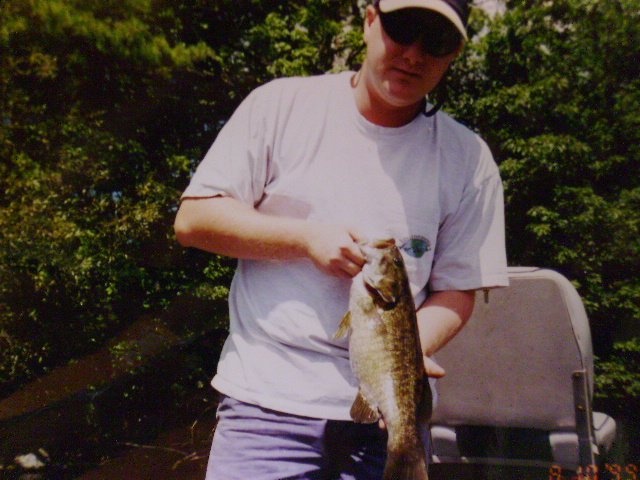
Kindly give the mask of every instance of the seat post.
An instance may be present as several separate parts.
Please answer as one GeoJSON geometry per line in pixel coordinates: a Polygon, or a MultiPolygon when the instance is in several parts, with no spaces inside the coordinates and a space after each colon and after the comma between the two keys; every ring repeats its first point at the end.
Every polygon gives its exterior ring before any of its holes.
{"type": "Polygon", "coordinates": [[[595,456],[597,448],[594,435],[591,406],[586,370],[577,370],[572,373],[575,412],[576,426],[576,431],[578,435],[579,461],[582,468],[583,472],[595,465],[595,456]]]}

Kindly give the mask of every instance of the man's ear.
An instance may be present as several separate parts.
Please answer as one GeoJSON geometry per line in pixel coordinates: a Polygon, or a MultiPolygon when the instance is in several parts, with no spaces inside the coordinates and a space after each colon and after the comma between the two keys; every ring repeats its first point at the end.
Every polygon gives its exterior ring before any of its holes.
{"type": "Polygon", "coordinates": [[[366,8],[364,16],[364,27],[363,34],[364,42],[366,45],[371,26],[375,20],[378,14],[377,10],[373,5],[369,4],[366,8]]]}

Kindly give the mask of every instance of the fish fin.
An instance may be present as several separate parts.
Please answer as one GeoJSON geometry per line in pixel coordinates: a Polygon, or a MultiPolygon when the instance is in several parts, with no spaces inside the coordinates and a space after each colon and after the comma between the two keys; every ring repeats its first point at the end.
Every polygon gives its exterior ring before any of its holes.
{"type": "Polygon", "coordinates": [[[431,389],[428,377],[426,375],[424,376],[422,392],[420,400],[418,404],[417,419],[420,424],[424,424],[428,423],[430,419],[432,414],[433,404],[433,398],[431,389]]]}
{"type": "Polygon", "coordinates": [[[420,441],[415,447],[409,450],[401,452],[395,452],[390,450],[388,453],[382,480],[428,480],[427,462],[425,453],[420,441]]]}
{"type": "Polygon", "coordinates": [[[338,329],[334,335],[334,339],[339,339],[345,337],[348,333],[351,327],[351,313],[349,310],[344,316],[338,328],[338,329]]]}
{"type": "Polygon", "coordinates": [[[353,420],[358,423],[376,423],[380,418],[380,414],[377,407],[372,406],[368,400],[363,396],[361,391],[359,391],[350,410],[350,414],[353,420]]]}

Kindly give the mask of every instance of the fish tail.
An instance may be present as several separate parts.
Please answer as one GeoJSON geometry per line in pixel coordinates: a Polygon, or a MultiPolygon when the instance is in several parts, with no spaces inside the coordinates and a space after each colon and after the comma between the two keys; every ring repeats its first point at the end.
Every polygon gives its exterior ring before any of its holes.
{"type": "Polygon", "coordinates": [[[389,451],[387,457],[385,468],[383,476],[383,480],[428,480],[427,464],[423,449],[415,448],[417,449],[408,450],[397,452],[389,451]]]}

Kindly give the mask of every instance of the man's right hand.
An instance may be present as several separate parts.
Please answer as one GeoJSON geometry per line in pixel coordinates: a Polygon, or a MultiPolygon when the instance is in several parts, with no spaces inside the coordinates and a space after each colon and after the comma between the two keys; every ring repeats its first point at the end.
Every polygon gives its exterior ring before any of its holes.
{"type": "Polygon", "coordinates": [[[345,227],[327,224],[310,224],[306,234],[307,253],[309,257],[319,269],[328,274],[341,277],[350,278],[358,274],[366,261],[357,242],[362,241],[363,237],[353,230],[345,227]]]}

